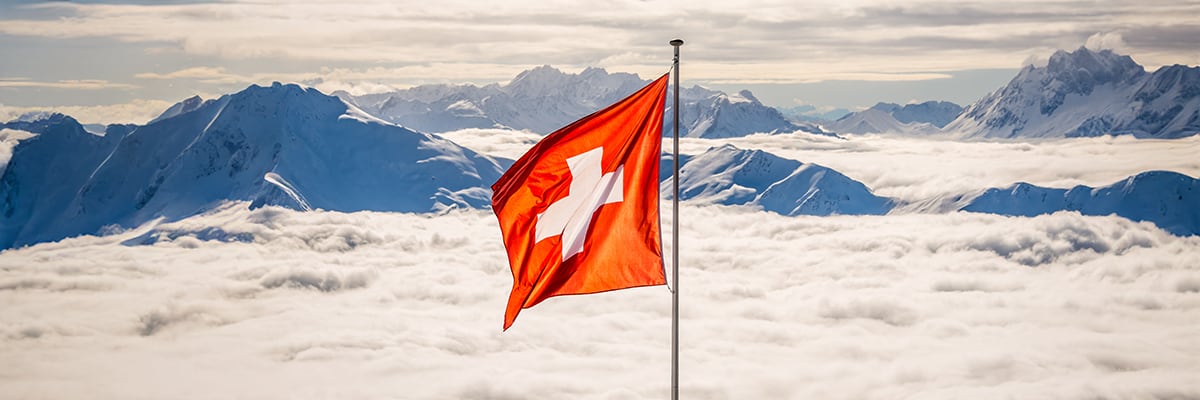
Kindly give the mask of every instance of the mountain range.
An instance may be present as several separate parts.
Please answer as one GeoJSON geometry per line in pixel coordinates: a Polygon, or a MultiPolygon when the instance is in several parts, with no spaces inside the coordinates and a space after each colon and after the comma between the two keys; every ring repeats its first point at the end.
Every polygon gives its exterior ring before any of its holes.
{"type": "Polygon", "coordinates": [[[967,138],[1029,138],[1122,135],[1151,138],[1175,138],[1200,134],[1200,68],[1181,65],[1165,66],[1149,74],[1129,57],[1106,50],[1094,51],[1081,47],[1073,52],[1059,51],[1053,54],[1045,67],[1027,66],[1007,85],[967,107],[960,116],[946,127],[946,131],[967,138]]]}
{"type": "MultiPolygon", "coordinates": [[[[354,96],[344,92],[334,92],[337,96],[379,118],[417,130],[436,133],[469,128],[501,128],[523,130],[546,134],[623,98],[649,83],[636,75],[625,73],[611,73],[599,68],[588,68],[577,74],[565,73],[551,66],[541,66],[522,72],[506,84],[472,85],[424,85],[392,92],[354,96]]],[[[715,138],[742,136],[753,133],[785,133],[799,131],[829,135],[813,123],[790,121],[774,108],[764,105],[750,92],[744,90],[734,94],[694,86],[680,90],[680,136],[715,138]]],[[[673,131],[673,119],[667,119],[664,134],[673,131]]],[[[673,99],[668,97],[666,115],[672,115],[673,99]]]]}
{"type": "Polygon", "coordinates": [[[248,200],[255,206],[270,204],[302,209],[427,212],[453,207],[484,207],[490,204],[490,186],[508,165],[506,161],[484,156],[436,136],[412,131],[372,117],[334,97],[294,85],[274,85],[266,87],[252,86],[240,92],[205,101],[186,100],[146,126],[110,126],[103,137],[88,132],[75,120],[62,114],[31,122],[16,121],[2,126],[37,134],[18,143],[0,181],[0,249],[135,226],[158,218],[177,219],[203,212],[226,200],[248,200]]]}
{"type": "Polygon", "coordinates": [[[960,210],[965,211],[1018,216],[1032,216],[1063,211],[1074,211],[1086,215],[1117,215],[1136,221],[1151,221],[1164,230],[1180,235],[1200,235],[1200,180],[1170,171],[1146,171],[1107,186],[1096,188],[1081,185],[1068,189],[1042,187],[1022,182],[1005,188],[988,189],[967,202],[960,210]]]}
{"type": "Polygon", "coordinates": [[[935,104],[914,117],[903,107],[882,103],[866,110],[850,114],[824,126],[835,133],[894,133],[924,135],[940,134],[966,139],[1017,138],[1053,138],[1110,135],[1130,135],[1141,138],[1177,138],[1200,134],[1200,67],[1177,65],[1164,66],[1151,73],[1128,57],[1109,50],[1092,50],[1082,47],[1074,51],[1056,51],[1044,66],[1027,65],[1004,86],[954,114],[951,122],[944,119],[955,106],[935,104]]]}
{"type": "MultiPolygon", "coordinates": [[[[398,104],[430,106],[424,115],[416,108],[391,116],[428,115],[422,122],[555,129],[558,120],[585,114],[645,82],[631,74],[610,74],[597,68],[570,75],[546,66],[525,72],[506,85],[470,86],[431,85],[372,97],[335,97],[295,85],[254,86],[215,99],[187,98],[145,125],[84,126],[69,116],[58,114],[35,115],[1,124],[0,211],[0,250],[77,235],[118,231],[158,219],[173,220],[205,212],[229,200],[246,201],[253,207],[275,205],[304,210],[435,212],[457,207],[489,207],[491,185],[512,162],[480,154],[434,134],[418,132],[378,118],[353,103],[375,104],[379,110],[397,110],[398,104]]],[[[827,167],[726,145],[681,158],[681,200],[753,207],[786,215],[877,215],[921,209],[873,193],[866,185],[827,167]]],[[[965,194],[935,210],[1021,215],[1074,211],[1089,215],[1114,214],[1140,221],[1150,221],[1175,234],[1199,234],[1197,179],[1171,172],[1153,170],[1104,187],[1045,188],[1023,183],[965,194]]],[[[1052,105],[1058,89],[1069,92],[1057,106],[1040,108],[1052,115],[1085,103],[1084,77],[1093,77],[1092,96],[1113,92],[1118,85],[1136,84],[1142,112],[1178,99],[1169,109],[1182,109],[1162,127],[1188,127],[1178,119],[1194,106],[1194,67],[1166,67],[1150,75],[1129,66],[1129,59],[1106,52],[1058,52],[1046,68],[1028,67],[1009,86],[1015,95],[1028,96],[1030,82],[1076,70],[1076,78],[1053,78],[1044,93],[1052,105]],[[1079,69],[1064,67],[1070,61],[1083,64],[1079,69]]],[[[694,137],[723,137],[754,132],[780,132],[798,128],[745,91],[733,95],[695,87],[683,90],[684,131],[694,137]]],[[[837,122],[919,124],[936,128],[958,106],[933,102],[905,106],[883,103],[837,122]]],[[[962,129],[963,120],[982,108],[979,103],[966,108],[947,128],[962,129]]],[[[1159,129],[1142,137],[1178,137],[1186,131],[1159,129]]],[[[1021,102],[993,101],[993,111],[1021,102]]],[[[669,186],[673,178],[666,173],[660,179],[669,186]]]]}
{"type": "Polygon", "coordinates": [[[962,107],[954,103],[941,101],[930,101],[922,103],[900,105],[892,103],[879,103],[865,110],[848,114],[826,125],[834,132],[854,134],[883,133],[930,134],[940,133],[940,129],[955,119],[962,112],[962,107]]]}
{"type": "MultiPolygon", "coordinates": [[[[991,188],[949,199],[938,207],[921,208],[876,195],[864,184],[826,167],[784,158],[759,150],[743,150],[730,145],[722,145],[681,161],[680,199],[709,204],[745,205],[785,215],[880,215],[896,212],[947,212],[962,211],[1027,217],[1063,211],[1079,212],[1084,215],[1116,215],[1136,221],[1148,221],[1175,235],[1200,235],[1200,179],[1169,171],[1147,171],[1103,187],[1076,186],[1070,189],[1040,187],[1022,182],[1003,188],[991,188]]],[[[670,199],[671,178],[667,177],[661,196],[670,199]]]]}

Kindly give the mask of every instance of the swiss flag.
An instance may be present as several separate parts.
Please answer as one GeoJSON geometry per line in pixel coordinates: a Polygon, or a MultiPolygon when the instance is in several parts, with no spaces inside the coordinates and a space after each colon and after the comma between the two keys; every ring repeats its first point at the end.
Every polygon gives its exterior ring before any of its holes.
{"type": "Polygon", "coordinates": [[[668,75],[664,75],[631,96],[546,136],[518,160],[493,186],[492,207],[498,218],[514,279],[503,326],[506,331],[513,323],[521,309],[531,307],[552,296],[595,293],[626,288],[665,284],[660,232],[658,183],[661,139],[668,75]]]}

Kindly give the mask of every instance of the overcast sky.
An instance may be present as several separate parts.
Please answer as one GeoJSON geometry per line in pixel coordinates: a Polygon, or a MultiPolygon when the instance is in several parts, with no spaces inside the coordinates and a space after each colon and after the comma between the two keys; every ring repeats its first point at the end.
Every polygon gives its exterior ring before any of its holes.
{"type": "Polygon", "coordinates": [[[732,3],[725,1],[512,1],[484,6],[474,1],[369,1],[353,2],[242,0],[214,1],[8,1],[0,2],[0,104],[11,109],[54,105],[84,115],[106,114],[118,120],[144,118],[193,93],[209,97],[241,89],[249,83],[279,81],[305,82],[326,91],[344,89],[360,93],[434,82],[504,83],[523,70],[546,63],[573,73],[589,65],[650,76],[670,67],[670,38],[683,38],[683,80],[720,89],[750,88],[767,104],[778,106],[810,105],[855,108],[881,101],[901,102],[940,99],[969,103],[1007,82],[1022,64],[1046,58],[1055,50],[1085,46],[1115,49],[1151,69],[1164,64],[1200,64],[1194,38],[1200,37],[1200,1],[1105,1],[1047,0],[1006,2],[857,0],[824,2],[758,0],[732,3]]]}

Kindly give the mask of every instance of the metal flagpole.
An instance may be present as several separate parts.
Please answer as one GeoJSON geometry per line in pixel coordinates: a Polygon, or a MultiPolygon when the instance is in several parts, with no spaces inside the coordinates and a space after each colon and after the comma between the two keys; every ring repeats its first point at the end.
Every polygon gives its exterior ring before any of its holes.
{"type": "Polygon", "coordinates": [[[673,132],[673,215],[672,262],[673,266],[672,279],[672,358],[671,388],[671,400],[678,400],[678,364],[679,342],[678,338],[679,312],[679,210],[679,116],[680,112],[679,87],[679,51],[684,42],[680,39],[674,39],[669,42],[674,48],[673,68],[674,72],[674,94],[673,115],[674,119],[673,132]]]}

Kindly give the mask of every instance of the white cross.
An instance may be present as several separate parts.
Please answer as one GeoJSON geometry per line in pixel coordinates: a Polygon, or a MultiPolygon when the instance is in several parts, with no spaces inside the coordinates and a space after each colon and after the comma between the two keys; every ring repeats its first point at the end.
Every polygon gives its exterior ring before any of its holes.
{"type": "Polygon", "coordinates": [[[615,171],[602,175],[601,161],[603,154],[603,147],[599,147],[566,159],[572,178],[567,196],[551,204],[539,217],[535,227],[536,235],[535,243],[554,236],[562,235],[562,258],[563,262],[582,251],[593,214],[603,205],[623,201],[623,165],[619,166],[615,171]]]}

